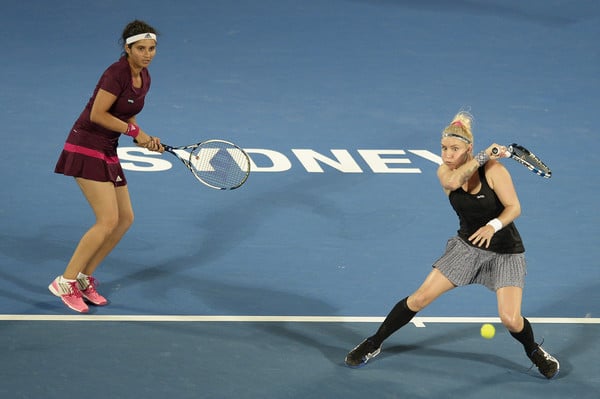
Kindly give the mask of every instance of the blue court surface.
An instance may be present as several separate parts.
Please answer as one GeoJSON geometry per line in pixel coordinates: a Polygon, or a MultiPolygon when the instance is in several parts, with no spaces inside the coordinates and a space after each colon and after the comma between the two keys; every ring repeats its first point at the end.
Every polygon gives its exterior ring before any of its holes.
{"type": "Polygon", "coordinates": [[[600,3],[596,1],[431,0],[413,1],[376,0],[138,1],[7,1],[0,12],[2,157],[2,187],[0,245],[0,396],[8,398],[534,398],[597,398],[600,387],[600,219],[598,215],[600,96],[600,3]],[[111,300],[109,306],[92,308],[90,315],[76,315],[48,292],[47,286],[63,269],[80,237],[93,222],[93,215],[73,179],[52,173],[68,131],[90,96],[101,72],[121,55],[118,39],[125,24],[138,17],[159,29],[158,54],[150,67],[152,88],[138,121],[144,130],[175,146],[215,137],[234,141],[249,152],[254,166],[247,184],[235,191],[216,191],[199,184],[175,157],[143,152],[124,137],[119,150],[137,217],[132,229],[96,272],[101,292],[111,300]],[[436,178],[441,130],[463,106],[474,114],[475,151],[494,143],[519,143],[531,149],[553,169],[552,179],[542,179],[510,159],[503,161],[513,176],[523,211],[516,223],[525,241],[528,270],[522,313],[531,320],[538,340],[561,361],[561,375],[549,382],[532,369],[520,345],[498,324],[495,295],[479,285],[450,291],[384,343],[382,354],[360,370],[344,367],[344,355],[375,329],[394,304],[417,288],[458,227],[457,219],[436,178]],[[479,336],[479,326],[488,320],[497,324],[496,338],[487,341],[479,336]]]}

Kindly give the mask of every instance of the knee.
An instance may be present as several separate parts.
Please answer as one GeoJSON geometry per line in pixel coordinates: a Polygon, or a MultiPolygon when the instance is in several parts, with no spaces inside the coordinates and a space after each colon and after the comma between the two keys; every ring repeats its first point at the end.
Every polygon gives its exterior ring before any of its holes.
{"type": "Polygon", "coordinates": [[[123,214],[119,215],[119,225],[123,227],[126,230],[133,224],[134,220],[134,216],[133,212],[128,212],[123,214]]]}
{"type": "Polygon", "coordinates": [[[103,231],[106,236],[111,235],[117,228],[119,224],[119,218],[117,217],[104,217],[102,218],[97,220],[96,225],[99,228],[103,231]]]}
{"type": "Polygon", "coordinates": [[[407,300],[407,305],[409,309],[415,312],[419,312],[431,303],[432,299],[425,293],[421,291],[418,291],[409,296],[407,300]]]}
{"type": "Polygon", "coordinates": [[[110,236],[114,234],[119,234],[121,235],[129,229],[133,222],[134,218],[133,213],[129,213],[125,214],[119,214],[118,216],[105,218],[97,221],[97,225],[103,230],[106,236],[110,236]]]}
{"type": "Polygon", "coordinates": [[[109,235],[118,231],[126,230],[132,225],[134,218],[133,212],[119,212],[118,214],[110,215],[105,215],[97,220],[97,224],[109,235]]]}
{"type": "Polygon", "coordinates": [[[500,313],[500,318],[503,325],[511,332],[518,332],[522,331],[523,327],[523,318],[520,314],[504,313],[500,313]]]}

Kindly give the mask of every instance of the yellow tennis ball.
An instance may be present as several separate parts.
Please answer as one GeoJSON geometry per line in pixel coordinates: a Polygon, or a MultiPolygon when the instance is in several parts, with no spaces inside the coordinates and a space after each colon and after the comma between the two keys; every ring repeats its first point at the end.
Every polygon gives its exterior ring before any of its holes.
{"type": "Polygon", "coordinates": [[[487,339],[491,339],[494,337],[495,333],[495,327],[491,324],[483,324],[480,331],[482,337],[487,339]]]}

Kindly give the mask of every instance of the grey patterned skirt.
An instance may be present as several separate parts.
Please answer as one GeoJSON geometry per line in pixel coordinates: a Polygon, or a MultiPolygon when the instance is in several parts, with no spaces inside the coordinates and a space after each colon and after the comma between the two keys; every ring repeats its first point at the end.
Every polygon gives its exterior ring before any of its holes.
{"type": "Polygon", "coordinates": [[[524,253],[512,254],[503,254],[485,250],[471,246],[460,238],[456,236],[449,239],[443,256],[434,263],[432,267],[436,268],[456,286],[462,286],[472,284],[480,284],[493,291],[503,287],[513,286],[523,288],[525,283],[526,265],[524,253]]]}

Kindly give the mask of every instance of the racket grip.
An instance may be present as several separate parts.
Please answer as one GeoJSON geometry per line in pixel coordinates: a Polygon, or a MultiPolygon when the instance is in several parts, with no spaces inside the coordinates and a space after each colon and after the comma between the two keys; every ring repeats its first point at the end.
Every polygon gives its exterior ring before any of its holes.
{"type": "MultiPolygon", "coordinates": [[[[509,149],[507,149],[503,155],[504,158],[510,158],[511,154],[509,149]]],[[[498,155],[500,151],[499,148],[495,147],[492,150],[492,154],[494,155],[498,155]]]]}
{"type": "MultiPolygon", "coordinates": [[[[166,144],[162,143],[159,145],[161,145],[164,151],[169,151],[170,153],[173,149],[174,148],[166,144]]],[[[136,144],[138,144],[138,142],[134,137],[133,142],[136,144]]]]}

